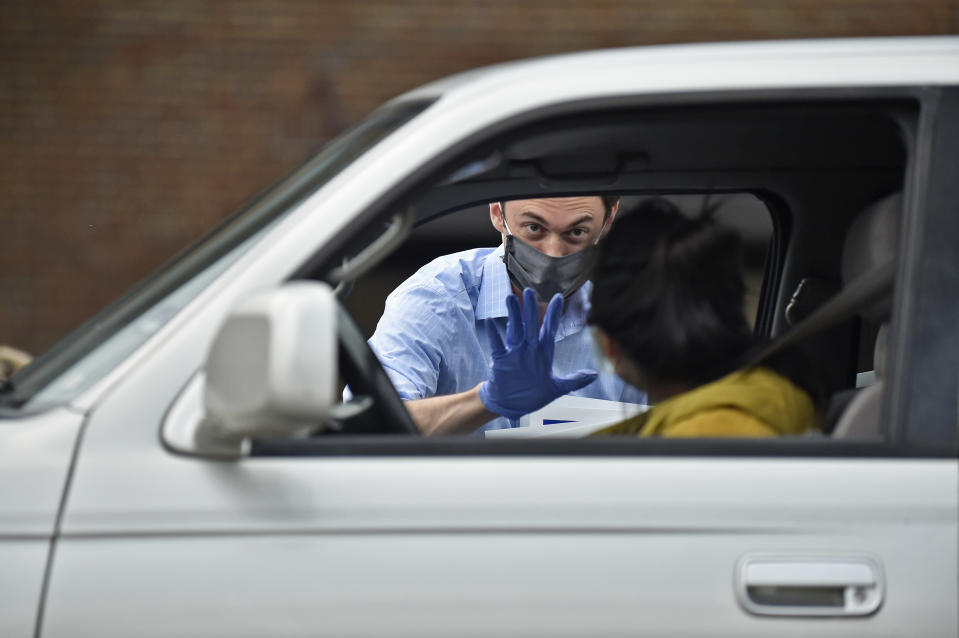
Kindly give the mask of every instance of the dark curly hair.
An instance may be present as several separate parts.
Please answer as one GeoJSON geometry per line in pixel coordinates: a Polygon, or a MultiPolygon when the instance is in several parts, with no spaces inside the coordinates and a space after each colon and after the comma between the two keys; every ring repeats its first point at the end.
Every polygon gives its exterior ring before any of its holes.
{"type": "Polygon", "coordinates": [[[741,240],[736,232],[717,223],[707,213],[695,218],[686,217],[670,202],[661,198],[643,200],[634,210],[620,213],[607,236],[600,243],[592,279],[594,283],[589,323],[597,326],[614,339],[651,382],[676,382],[697,385],[714,380],[736,369],[753,343],[752,333],[743,312],[745,289],[742,272],[741,240]]]}

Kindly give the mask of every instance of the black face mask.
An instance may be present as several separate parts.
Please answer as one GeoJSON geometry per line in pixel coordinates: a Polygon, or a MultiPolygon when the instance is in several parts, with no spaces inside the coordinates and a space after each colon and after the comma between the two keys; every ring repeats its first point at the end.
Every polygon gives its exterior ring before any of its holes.
{"type": "Polygon", "coordinates": [[[535,291],[540,301],[546,303],[558,292],[566,299],[578,290],[589,278],[595,258],[595,243],[577,252],[561,257],[553,257],[542,252],[520,239],[514,236],[506,223],[504,214],[503,219],[507,232],[505,252],[503,257],[511,282],[521,291],[528,287],[535,291]]]}
{"type": "Polygon", "coordinates": [[[506,247],[503,259],[512,283],[520,290],[530,288],[535,291],[540,301],[546,303],[557,293],[561,293],[565,299],[574,293],[588,280],[595,255],[595,246],[591,245],[575,253],[561,257],[553,257],[541,252],[525,242],[509,234],[506,239],[506,247]]]}

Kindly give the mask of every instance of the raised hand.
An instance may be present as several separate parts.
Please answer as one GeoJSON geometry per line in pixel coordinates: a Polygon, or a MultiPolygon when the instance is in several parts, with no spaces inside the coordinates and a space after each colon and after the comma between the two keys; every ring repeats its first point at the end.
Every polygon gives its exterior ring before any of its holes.
{"type": "Polygon", "coordinates": [[[553,374],[552,368],[555,344],[555,336],[563,306],[562,294],[554,295],[547,308],[542,325],[538,326],[538,306],[536,294],[531,288],[525,288],[522,310],[517,296],[510,294],[506,299],[508,315],[505,347],[495,331],[490,331],[491,357],[488,380],[481,385],[478,395],[485,407],[492,412],[514,419],[541,408],[561,396],[587,385],[596,379],[597,371],[582,370],[567,376],[558,377],[553,374]]]}

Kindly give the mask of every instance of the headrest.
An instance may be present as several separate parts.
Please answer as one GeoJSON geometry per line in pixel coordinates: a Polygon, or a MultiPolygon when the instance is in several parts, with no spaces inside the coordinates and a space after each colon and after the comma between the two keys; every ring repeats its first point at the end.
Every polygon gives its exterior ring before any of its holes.
{"type": "Polygon", "coordinates": [[[845,239],[842,257],[842,278],[844,284],[848,284],[864,274],[884,265],[896,256],[899,241],[900,223],[902,203],[901,194],[897,192],[881,199],[859,213],[850,226],[845,239]]]}
{"type": "MultiPolygon", "coordinates": [[[[901,193],[897,192],[885,197],[860,212],[849,227],[844,243],[841,266],[843,285],[847,286],[864,274],[872,272],[894,260],[898,250],[902,202],[901,193]]],[[[888,297],[859,310],[861,316],[880,322],[888,319],[891,309],[891,298],[888,297]]]]}

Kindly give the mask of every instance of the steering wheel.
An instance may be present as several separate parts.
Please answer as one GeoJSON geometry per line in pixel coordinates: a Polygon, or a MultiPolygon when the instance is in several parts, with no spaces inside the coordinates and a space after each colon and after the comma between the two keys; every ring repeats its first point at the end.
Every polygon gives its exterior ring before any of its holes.
{"type": "Polygon", "coordinates": [[[355,406],[353,412],[346,421],[346,434],[358,432],[406,434],[419,436],[421,432],[414,422],[388,376],[353,318],[342,305],[338,302],[337,321],[339,352],[339,363],[341,374],[350,387],[353,398],[346,406],[355,406]]]}

